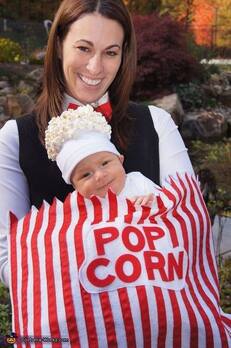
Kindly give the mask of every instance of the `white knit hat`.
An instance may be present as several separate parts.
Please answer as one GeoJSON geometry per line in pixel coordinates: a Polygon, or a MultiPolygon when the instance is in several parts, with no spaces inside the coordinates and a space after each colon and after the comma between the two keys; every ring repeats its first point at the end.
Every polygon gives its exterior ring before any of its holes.
{"type": "Polygon", "coordinates": [[[56,158],[57,164],[60,169],[62,173],[62,176],[66,183],[70,184],[70,178],[73,171],[76,165],[83,159],[90,155],[98,152],[105,151],[113,153],[117,155],[120,155],[116,148],[110,141],[106,135],[102,133],[94,131],[84,131],[75,139],[67,140],[63,145],[61,150],[56,158]]]}
{"type": "Polygon", "coordinates": [[[94,153],[105,151],[111,152],[117,155],[120,155],[116,148],[110,141],[111,127],[107,122],[104,116],[100,113],[95,111],[89,104],[85,106],[81,106],[76,110],[68,110],[63,112],[59,117],[55,117],[50,120],[45,135],[45,144],[49,159],[56,161],[59,168],[66,183],[70,184],[70,179],[73,169],[81,160],[94,153]]]}

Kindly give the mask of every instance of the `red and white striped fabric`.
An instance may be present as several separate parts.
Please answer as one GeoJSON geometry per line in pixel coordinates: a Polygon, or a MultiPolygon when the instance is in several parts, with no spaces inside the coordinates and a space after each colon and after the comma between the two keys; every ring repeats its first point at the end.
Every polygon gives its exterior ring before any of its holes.
{"type": "MultiPolygon", "coordinates": [[[[130,201],[118,198],[110,192],[105,200],[93,196],[90,201],[73,192],[63,203],[55,199],[51,206],[45,202],[39,211],[33,207],[29,214],[19,221],[11,215],[11,231],[9,240],[11,275],[11,292],[13,315],[13,330],[19,336],[68,338],[70,343],[30,343],[26,347],[80,347],[84,348],[127,347],[190,348],[222,348],[231,347],[231,316],[223,313],[219,305],[219,287],[209,217],[197,181],[194,177],[184,174],[168,180],[157,197],[156,206],[135,211],[130,201]]],[[[18,342],[17,347],[26,346],[18,342]]]]}

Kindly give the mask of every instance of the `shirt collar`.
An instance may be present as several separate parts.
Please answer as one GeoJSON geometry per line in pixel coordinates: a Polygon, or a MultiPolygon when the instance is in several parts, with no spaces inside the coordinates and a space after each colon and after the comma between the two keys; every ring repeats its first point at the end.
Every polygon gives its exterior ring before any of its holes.
{"type": "MultiPolygon", "coordinates": [[[[79,105],[80,106],[84,105],[84,104],[80,102],[76,99],[66,93],[64,93],[63,108],[63,110],[67,110],[68,106],[70,103],[79,105]]],[[[98,101],[89,104],[94,108],[95,108],[99,106],[100,105],[107,103],[109,100],[109,96],[107,91],[98,101]]]]}

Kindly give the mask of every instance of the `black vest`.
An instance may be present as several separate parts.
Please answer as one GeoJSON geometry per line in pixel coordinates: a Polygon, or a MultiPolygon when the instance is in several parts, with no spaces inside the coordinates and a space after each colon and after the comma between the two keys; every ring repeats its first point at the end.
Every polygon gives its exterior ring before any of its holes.
{"type": "MultiPolygon", "coordinates": [[[[40,142],[38,136],[38,127],[37,129],[35,114],[30,114],[17,119],[17,123],[19,135],[19,163],[28,181],[31,204],[39,208],[43,200],[51,203],[55,196],[63,202],[69,192],[73,192],[73,187],[65,183],[63,179],[60,171],[55,162],[49,160],[44,146],[40,142]]],[[[128,111],[134,119],[133,122],[132,140],[130,143],[126,152],[121,151],[112,134],[112,141],[118,149],[125,157],[124,166],[127,173],[133,171],[139,171],[159,185],[159,157],[158,136],[155,130],[149,110],[147,106],[129,103],[128,111]]]]}

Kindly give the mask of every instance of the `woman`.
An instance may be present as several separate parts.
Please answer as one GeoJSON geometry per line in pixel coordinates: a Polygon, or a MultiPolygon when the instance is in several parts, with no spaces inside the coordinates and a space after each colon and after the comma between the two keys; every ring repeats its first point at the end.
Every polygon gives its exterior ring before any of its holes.
{"type": "Polygon", "coordinates": [[[49,36],[45,62],[44,83],[41,95],[37,102],[36,110],[32,115],[21,118],[17,122],[13,120],[6,123],[0,134],[0,190],[2,198],[0,204],[0,279],[8,285],[7,262],[7,247],[6,243],[8,212],[12,211],[17,217],[22,217],[30,209],[31,205],[40,206],[44,198],[50,203],[55,195],[62,201],[73,188],[65,184],[55,164],[49,161],[43,144],[44,140],[44,132],[50,118],[58,115],[71,104],[84,104],[89,103],[95,106],[109,101],[112,109],[111,123],[113,130],[113,142],[125,156],[125,168],[127,172],[134,171],[139,171],[158,184],[168,175],[177,171],[186,171],[193,172],[186,150],[177,129],[169,115],[164,111],[153,106],[147,107],[128,102],[131,89],[134,80],[136,67],[136,47],[133,26],[128,12],[122,1],[106,0],[64,0],[57,12],[49,36]]]}
{"type": "MultiPolygon", "coordinates": [[[[130,17],[122,0],[63,0],[55,17],[49,36],[45,65],[43,89],[33,113],[17,120],[10,120],[2,129],[0,135],[0,190],[1,194],[0,207],[0,273],[1,279],[7,286],[9,283],[7,249],[8,212],[11,211],[19,218],[25,215],[33,205],[39,208],[43,200],[52,201],[56,195],[62,201],[73,188],[65,183],[56,164],[48,160],[47,154],[44,146],[44,133],[50,118],[58,116],[69,107],[75,108],[77,105],[88,104],[106,111],[105,115],[110,121],[113,131],[113,141],[125,158],[125,168],[127,172],[139,171],[157,184],[162,184],[167,176],[182,172],[193,174],[193,170],[184,145],[175,125],[170,116],[164,111],[153,106],[146,107],[129,102],[129,96],[135,75],[136,61],[136,48],[133,28],[130,17]]],[[[134,337],[130,339],[128,329],[127,344],[133,347],[134,337]]],[[[89,331],[89,340],[97,346],[89,331]]],[[[151,338],[147,337],[146,342],[150,346],[151,338]]],[[[163,343],[163,339],[159,337],[160,347],[163,343]]],[[[125,319],[127,327],[131,327],[129,322],[125,319]]],[[[121,335],[120,342],[126,339],[121,335]]],[[[139,336],[139,330],[134,333],[139,336]]],[[[165,328],[163,332],[167,335],[165,328]]]]}

